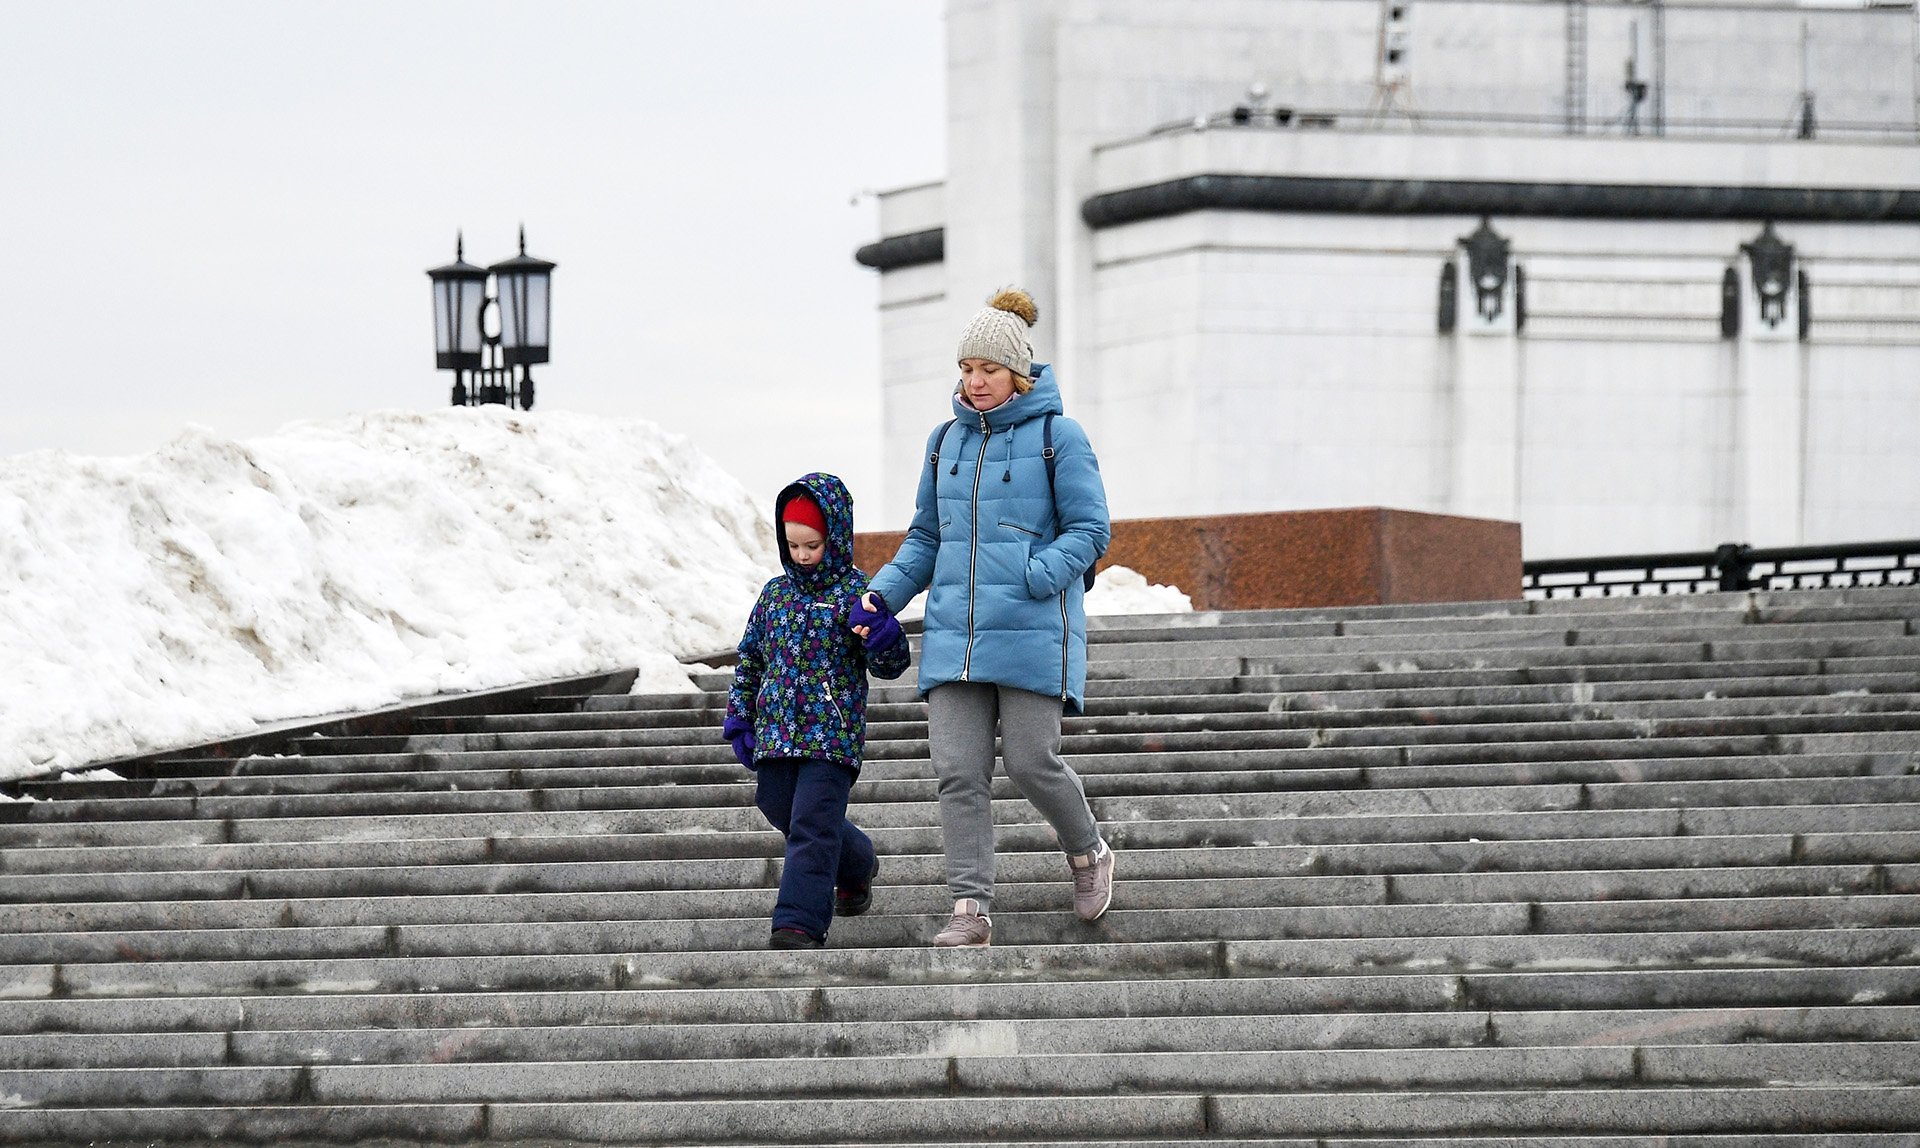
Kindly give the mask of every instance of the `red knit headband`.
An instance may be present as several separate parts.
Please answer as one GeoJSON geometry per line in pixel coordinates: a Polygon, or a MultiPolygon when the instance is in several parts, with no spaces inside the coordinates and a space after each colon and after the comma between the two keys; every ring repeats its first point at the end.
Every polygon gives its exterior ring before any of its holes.
{"type": "Polygon", "coordinates": [[[803,495],[796,495],[784,505],[781,517],[784,522],[801,524],[812,528],[824,537],[827,531],[825,519],[821,510],[813,500],[803,495]]]}

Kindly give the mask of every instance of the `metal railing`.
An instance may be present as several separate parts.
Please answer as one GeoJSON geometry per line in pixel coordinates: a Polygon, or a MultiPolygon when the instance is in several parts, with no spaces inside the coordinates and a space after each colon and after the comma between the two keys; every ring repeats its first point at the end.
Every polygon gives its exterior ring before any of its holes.
{"type": "Polygon", "coordinates": [[[1563,114],[1535,114],[1476,111],[1387,112],[1354,108],[1241,107],[1159,124],[1139,134],[1096,145],[1096,152],[1166,135],[1208,130],[1259,129],[1287,131],[1337,130],[1351,132],[1381,131],[1595,138],[1792,140],[1805,138],[1898,144],[1920,143],[1920,121],[1822,121],[1814,137],[1805,137],[1797,115],[1778,119],[1728,118],[1668,119],[1660,130],[1630,126],[1625,120],[1591,121],[1572,129],[1563,114]]]}
{"type": "Polygon", "coordinates": [[[1920,584],[1920,540],[1758,549],[1744,543],[1724,543],[1712,551],[1537,560],[1523,563],[1523,597],[1531,599],[1659,595],[1731,591],[1869,587],[1920,584]]]}

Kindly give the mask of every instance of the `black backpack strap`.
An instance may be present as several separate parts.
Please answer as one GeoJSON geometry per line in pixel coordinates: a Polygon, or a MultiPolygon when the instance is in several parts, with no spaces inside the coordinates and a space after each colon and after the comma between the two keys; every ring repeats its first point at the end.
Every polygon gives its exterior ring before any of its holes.
{"type": "MultiPolygon", "coordinates": [[[[1056,457],[1051,430],[1054,414],[1050,411],[1043,419],[1043,455],[1049,487],[1050,500],[1055,506],[1056,522],[1058,518],[1057,497],[1055,481],[1056,457]]],[[[1091,590],[1095,582],[1095,570],[1090,566],[1083,574],[1083,586],[1085,590],[1091,590]]]]}
{"type": "Polygon", "coordinates": [[[1056,453],[1054,449],[1051,428],[1055,413],[1049,412],[1043,419],[1043,450],[1042,454],[1048,479],[1050,499],[1056,499],[1055,491],[1056,453]]]}
{"type": "MultiPolygon", "coordinates": [[[[932,439],[932,448],[929,454],[929,465],[933,472],[933,484],[934,508],[937,518],[939,510],[938,505],[938,492],[940,451],[950,430],[959,421],[957,416],[938,429],[932,439]]],[[[1049,473],[1051,480],[1051,469],[1049,473]]]]}

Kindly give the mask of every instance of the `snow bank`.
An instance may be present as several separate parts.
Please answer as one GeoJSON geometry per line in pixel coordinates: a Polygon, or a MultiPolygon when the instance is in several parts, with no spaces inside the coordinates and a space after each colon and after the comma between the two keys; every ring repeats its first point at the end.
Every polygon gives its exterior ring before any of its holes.
{"type": "Polygon", "coordinates": [[[86,459],[49,451],[0,459],[0,779],[38,774],[124,755],[215,740],[275,720],[388,705],[410,696],[477,689],[639,665],[646,685],[686,688],[677,656],[734,645],[759,586],[777,570],[768,510],[685,440],[640,420],[452,408],[432,413],[388,412],[288,427],[273,436],[241,443],[191,429],[149,456],[86,459]]]}
{"type": "Polygon", "coordinates": [[[1097,572],[1095,586],[1086,595],[1085,608],[1088,615],[1115,615],[1193,612],[1191,598],[1176,587],[1149,583],[1144,576],[1127,567],[1115,565],[1097,572]]]}

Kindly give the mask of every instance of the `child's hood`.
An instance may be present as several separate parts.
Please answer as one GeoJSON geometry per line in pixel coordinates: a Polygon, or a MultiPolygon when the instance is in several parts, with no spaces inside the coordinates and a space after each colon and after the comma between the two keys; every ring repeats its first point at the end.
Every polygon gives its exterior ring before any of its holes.
{"type": "Polygon", "coordinates": [[[831,474],[813,471],[781,490],[776,498],[774,517],[778,550],[783,566],[789,576],[805,581],[821,578],[832,579],[853,566],[853,519],[851,495],[841,479],[831,474]],[[802,493],[810,497],[821,510],[827,526],[824,557],[819,566],[810,571],[796,565],[790,557],[785,523],[782,514],[788,502],[802,493]]]}

